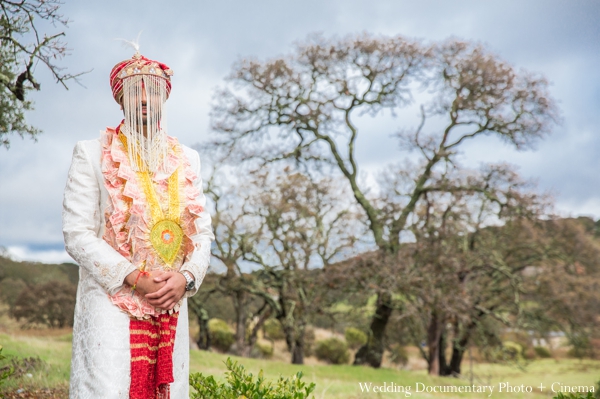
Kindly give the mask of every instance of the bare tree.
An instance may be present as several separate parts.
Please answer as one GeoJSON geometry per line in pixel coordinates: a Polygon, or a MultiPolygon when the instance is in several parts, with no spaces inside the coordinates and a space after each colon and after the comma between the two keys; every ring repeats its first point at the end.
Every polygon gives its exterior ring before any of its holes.
{"type": "MultiPolygon", "coordinates": [[[[228,179],[226,170],[213,172],[206,185],[205,192],[215,207],[213,214],[213,225],[216,238],[212,253],[226,271],[215,277],[215,282],[203,295],[217,292],[232,299],[235,315],[236,352],[243,356],[250,356],[259,330],[268,317],[275,317],[281,322],[294,363],[303,364],[305,330],[309,316],[319,307],[319,269],[352,252],[354,244],[361,238],[357,216],[352,210],[352,204],[334,198],[340,191],[339,184],[329,179],[316,179],[288,168],[271,167],[252,174],[236,174],[228,179]]],[[[203,314],[201,302],[191,308],[198,310],[199,317],[203,314]]]]}
{"type": "MultiPolygon", "coordinates": [[[[235,191],[231,190],[231,185],[221,171],[214,169],[206,184],[204,191],[214,206],[212,213],[212,222],[215,235],[215,242],[212,252],[213,257],[225,268],[225,272],[214,277],[214,282],[208,290],[202,290],[202,295],[191,298],[192,308],[200,320],[207,320],[208,316],[202,304],[204,298],[217,292],[231,299],[235,313],[235,352],[241,356],[250,356],[260,328],[270,313],[270,308],[267,302],[262,299],[262,305],[257,305],[261,298],[253,294],[258,288],[255,276],[248,270],[244,271],[243,267],[247,257],[254,252],[259,240],[259,223],[248,211],[249,197],[257,192],[249,182],[239,184],[235,191]],[[254,322],[255,317],[259,318],[254,322]]],[[[205,334],[204,342],[208,338],[205,334]]]]}
{"type": "Polygon", "coordinates": [[[411,224],[411,230],[415,238],[414,251],[411,257],[420,279],[410,287],[405,288],[419,300],[407,302],[406,307],[413,308],[414,324],[421,325],[417,330],[422,334],[413,334],[416,342],[427,341],[427,352],[419,346],[429,366],[430,374],[440,375],[459,374],[463,354],[474,330],[487,316],[508,324],[510,315],[517,316],[522,309],[520,297],[523,293],[521,272],[542,257],[544,246],[526,239],[533,230],[531,226],[546,209],[546,198],[530,192],[530,187],[519,179],[518,175],[504,165],[487,166],[482,172],[464,177],[446,177],[444,190],[428,191],[418,205],[411,224]],[[449,365],[446,361],[445,351],[449,333],[447,327],[449,323],[453,326],[452,357],[449,365]]]}
{"type": "MultiPolygon", "coordinates": [[[[257,160],[263,163],[291,160],[307,166],[331,165],[346,181],[356,202],[364,210],[373,241],[382,253],[392,257],[400,251],[402,234],[419,201],[429,191],[441,188],[431,186],[432,175],[452,166],[459,148],[466,140],[492,134],[519,148],[524,148],[547,133],[556,119],[556,109],[544,78],[527,72],[519,72],[479,45],[453,40],[429,46],[401,37],[376,37],[365,33],[339,39],[327,39],[315,35],[297,46],[291,55],[266,61],[242,60],[234,66],[230,79],[232,84],[218,93],[213,112],[213,127],[219,134],[213,145],[239,161],[257,160]],[[368,187],[359,181],[359,166],[356,156],[356,143],[360,132],[354,118],[365,113],[374,117],[386,110],[394,111],[409,105],[416,92],[426,98],[421,107],[421,123],[414,129],[403,128],[399,136],[405,149],[418,150],[422,160],[409,189],[392,211],[368,194],[368,187]]],[[[392,307],[390,300],[393,293],[380,290],[369,343],[357,353],[354,364],[368,364],[379,367],[383,350],[381,343],[392,307]]]]}
{"type": "Polygon", "coordinates": [[[262,241],[248,258],[261,267],[257,274],[264,287],[261,294],[258,290],[252,292],[262,296],[270,303],[274,315],[281,323],[292,358],[292,364],[304,364],[306,326],[311,315],[319,311],[322,301],[323,289],[319,277],[323,269],[351,254],[360,237],[360,224],[356,223],[357,215],[341,201],[336,198],[339,185],[330,179],[312,180],[308,176],[286,167],[281,174],[272,171],[260,173],[256,181],[263,190],[258,196],[250,200],[253,214],[261,219],[260,237],[262,241]]]}
{"type": "Polygon", "coordinates": [[[477,175],[459,179],[447,176],[444,190],[427,192],[419,203],[409,226],[416,240],[409,257],[417,274],[410,284],[400,287],[405,296],[416,298],[403,303],[411,320],[413,342],[420,348],[432,374],[457,376],[461,374],[461,363],[468,345],[478,344],[485,350],[502,345],[501,334],[503,328],[543,332],[551,329],[564,331],[570,336],[585,339],[593,337],[599,321],[592,310],[600,298],[595,288],[600,284],[597,243],[576,223],[555,218],[549,212],[550,199],[534,192],[533,187],[522,181],[514,171],[504,165],[487,167],[477,175]],[[451,359],[446,358],[447,344],[451,349],[451,359]],[[427,342],[426,349],[418,344],[427,342]]]}
{"type": "Polygon", "coordinates": [[[69,74],[56,63],[68,54],[68,49],[62,39],[66,33],[60,32],[49,35],[39,31],[39,23],[37,18],[52,24],[67,27],[68,19],[61,15],[59,9],[62,4],[61,0],[0,0],[0,85],[1,89],[0,102],[0,144],[8,148],[10,143],[8,134],[16,133],[22,136],[29,135],[35,138],[39,130],[27,124],[25,120],[24,111],[32,109],[32,103],[26,99],[27,92],[31,90],[39,90],[41,86],[34,76],[35,67],[40,63],[47,67],[56,81],[66,88],[68,80],[75,79],[82,74],[69,74]]]}

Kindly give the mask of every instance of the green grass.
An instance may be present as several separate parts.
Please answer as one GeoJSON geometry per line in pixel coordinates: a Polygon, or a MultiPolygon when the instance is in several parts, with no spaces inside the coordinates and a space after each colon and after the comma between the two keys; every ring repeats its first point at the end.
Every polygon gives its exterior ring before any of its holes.
{"type": "Polygon", "coordinates": [[[8,358],[15,356],[19,358],[38,357],[45,362],[44,366],[30,373],[32,377],[24,376],[17,379],[13,378],[9,378],[4,385],[5,388],[30,387],[36,388],[49,387],[59,387],[68,385],[70,370],[71,346],[71,334],[66,334],[51,336],[32,336],[24,335],[16,336],[4,334],[0,334],[0,344],[3,345],[3,354],[8,358]]]}
{"type": "MultiPolygon", "coordinates": [[[[253,359],[247,359],[230,356],[256,375],[261,368],[270,379],[276,379],[279,375],[290,376],[302,370],[305,382],[315,382],[317,387],[314,393],[315,398],[350,399],[354,398],[407,397],[401,393],[362,393],[358,382],[370,382],[374,385],[380,385],[384,383],[410,387],[411,397],[424,398],[485,398],[488,394],[478,393],[438,393],[414,392],[418,383],[428,386],[463,385],[471,385],[468,379],[460,380],[453,378],[430,377],[425,371],[410,371],[387,369],[376,369],[346,365],[340,366],[306,365],[299,366],[277,362],[253,359]]],[[[600,361],[563,359],[559,361],[545,359],[532,362],[523,370],[504,365],[492,364],[474,364],[474,385],[490,385],[494,386],[493,398],[540,398],[553,396],[550,387],[555,381],[564,385],[577,385],[594,386],[600,378],[600,361]],[[533,393],[498,392],[499,383],[508,383],[514,387],[522,384],[532,387],[533,393]],[[544,392],[540,392],[539,384],[545,384],[544,392]]],[[[212,374],[222,378],[225,367],[224,362],[226,355],[193,351],[191,358],[191,369],[206,374],[212,374]]]]}
{"type": "MultiPolygon", "coordinates": [[[[412,371],[389,369],[373,369],[368,367],[312,365],[293,365],[282,362],[242,358],[230,356],[255,375],[262,369],[266,378],[275,380],[279,375],[290,376],[301,370],[304,374],[303,381],[316,383],[315,398],[349,399],[364,398],[407,397],[400,393],[362,393],[358,382],[369,382],[378,385],[392,382],[397,385],[410,387],[411,398],[485,398],[488,394],[466,393],[416,393],[415,388],[418,382],[427,386],[450,385],[469,385],[470,381],[451,378],[435,378],[428,376],[424,370],[412,371]]],[[[550,386],[554,381],[566,385],[577,385],[594,386],[600,378],[600,361],[564,359],[558,361],[553,359],[545,359],[532,362],[523,370],[504,365],[492,364],[475,364],[473,369],[475,377],[474,381],[476,385],[494,385],[493,398],[509,398],[513,399],[553,397],[550,386]],[[498,384],[502,382],[507,382],[514,386],[526,385],[533,387],[533,393],[498,393],[498,384]],[[541,395],[538,386],[543,383],[546,387],[541,395]]],[[[68,332],[52,336],[44,335],[34,336],[18,334],[0,334],[0,344],[4,346],[4,354],[22,357],[39,357],[47,363],[47,367],[34,373],[33,377],[9,381],[6,387],[51,387],[66,386],[68,382],[71,351],[70,336],[68,332]]],[[[192,372],[200,372],[213,375],[220,380],[224,379],[225,359],[229,356],[210,352],[192,351],[190,368],[192,372]]],[[[469,366],[466,362],[463,366],[468,375],[469,366]]]]}

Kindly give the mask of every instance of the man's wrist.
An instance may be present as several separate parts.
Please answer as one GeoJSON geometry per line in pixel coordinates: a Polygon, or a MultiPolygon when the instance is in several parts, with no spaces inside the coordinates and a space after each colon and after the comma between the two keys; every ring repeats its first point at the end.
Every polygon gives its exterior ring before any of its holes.
{"type": "Polygon", "coordinates": [[[134,271],[128,274],[125,278],[125,279],[124,283],[130,286],[133,286],[135,281],[139,274],[139,270],[134,270],[134,271]]]}
{"type": "Polygon", "coordinates": [[[195,279],[194,275],[190,272],[186,270],[179,271],[179,273],[183,275],[186,280],[186,284],[185,288],[185,292],[193,290],[195,287],[195,279]]]}

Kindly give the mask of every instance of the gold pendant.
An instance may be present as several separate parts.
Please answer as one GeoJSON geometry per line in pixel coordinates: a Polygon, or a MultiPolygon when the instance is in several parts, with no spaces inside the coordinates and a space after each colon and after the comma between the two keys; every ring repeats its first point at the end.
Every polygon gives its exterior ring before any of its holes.
{"type": "Polygon", "coordinates": [[[183,232],[179,224],[171,220],[163,219],[153,226],[150,233],[150,242],[157,253],[167,266],[171,266],[177,255],[181,246],[183,236],[183,232]]]}
{"type": "MultiPolygon", "coordinates": [[[[180,212],[179,189],[178,185],[179,167],[171,175],[168,180],[168,201],[169,207],[168,214],[166,218],[163,212],[156,193],[154,189],[149,171],[137,172],[139,183],[143,189],[149,208],[152,221],[156,222],[153,226],[150,232],[150,243],[156,252],[166,265],[170,269],[180,249],[183,238],[183,230],[179,224],[180,212]]],[[[119,137],[124,147],[124,151],[127,151],[128,145],[126,136],[120,132],[119,137]]],[[[137,159],[138,164],[141,164],[141,160],[137,159]]]]}

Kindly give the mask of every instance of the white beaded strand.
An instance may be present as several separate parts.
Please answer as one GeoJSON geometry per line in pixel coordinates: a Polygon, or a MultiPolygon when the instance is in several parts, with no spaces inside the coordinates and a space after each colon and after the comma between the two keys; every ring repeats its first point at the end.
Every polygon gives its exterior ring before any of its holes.
{"type": "Polygon", "coordinates": [[[145,171],[156,172],[160,169],[164,171],[166,164],[168,149],[166,115],[166,82],[163,78],[153,75],[135,75],[140,71],[136,68],[134,75],[123,80],[123,103],[125,118],[125,126],[124,133],[128,138],[128,152],[130,163],[135,171],[145,171]],[[142,90],[146,90],[146,136],[144,130],[142,107],[142,90]]]}

